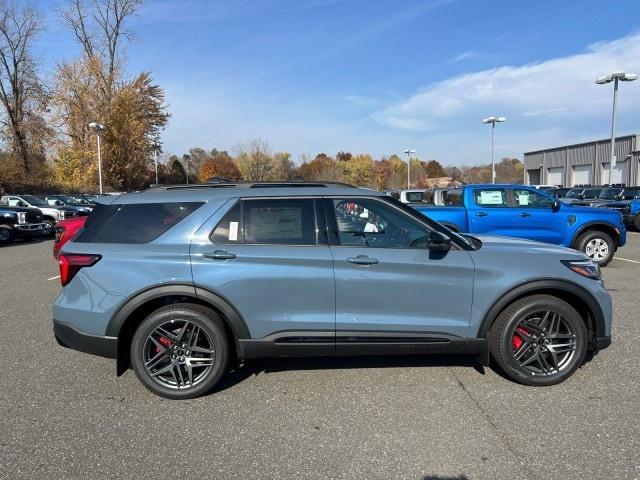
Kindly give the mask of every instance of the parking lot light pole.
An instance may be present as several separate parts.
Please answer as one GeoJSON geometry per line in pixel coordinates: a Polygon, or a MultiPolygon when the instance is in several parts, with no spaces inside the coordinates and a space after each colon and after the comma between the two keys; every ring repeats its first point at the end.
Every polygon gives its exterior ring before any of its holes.
{"type": "Polygon", "coordinates": [[[611,130],[610,161],[609,164],[609,176],[608,183],[612,185],[612,174],[616,159],[615,156],[615,122],[617,98],[618,86],[618,81],[633,81],[637,79],[637,74],[622,72],[615,72],[609,75],[598,78],[594,83],[601,85],[614,82],[613,103],[612,109],[611,130]]]}
{"type": "Polygon", "coordinates": [[[159,143],[154,143],[152,146],[154,154],[155,172],[155,176],[156,184],[159,184],[158,169],[158,151],[160,147],[159,143]]]}
{"type": "Polygon", "coordinates": [[[403,151],[407,156],[407,165],[408,169],[407,176],[407,189],[410,189],[410,155],[416,153],[416,150],[408,149],[407,149],[403,151]]]}
{"type": "Polygon", "coordinates": [[[495,172],[494,149],[494,139],[495,123],[501,123],[506,121],[506,117],[497,117],[493,116],[483,119],[483,123],[492,125],[491,130],[491,155],[492,177],[492,184],[495,184],[496,173],[495,172]]]}
{"type": "Polygon", "coordinates": [[[96,122],[92,122],[88,124],[89,128],[95,131],[97,140],[97,149],[98,165],[99,187],[99,192],[102,196],[103,192],[102,173],[101,150],[101,144],[100,140],[101,136],[101,132],[106,128],[102,125],[96,122]]]}

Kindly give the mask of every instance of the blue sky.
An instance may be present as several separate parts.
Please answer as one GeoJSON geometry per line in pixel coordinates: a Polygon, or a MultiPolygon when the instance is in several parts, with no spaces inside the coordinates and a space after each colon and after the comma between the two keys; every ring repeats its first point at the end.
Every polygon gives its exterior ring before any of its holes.
{"type": "MultiPolygon", "coordinates": [[[[137,38],[126,49],[127,69],[130,74],[146,69],[165,90],[172,117],[163,138],[165,152],[181,154],[191,147],[232,149],[238,142],[259,137],[269,142],[274,151],[290,151],[296,161],[304,154],[312,156],[322,151],[333,155],[339,150],[370,153],[377,157],[415,148],[422,159],[436,158],[446,165],[474,164],[490,160],[489,129],[480,121],[488,115],[505,115],[509,120],[497,129],[496,155],[521,157],[524,151],[609,136],[612,88],[593,85],[594,78],[617,69],[640,73],[640,0],[619,0],[615,2],[562,0],[529,2],[457,0],[393,1],[357,0],[156,0],[149,0],[129,26],[137,38]]],[[[61,2],[42,0],[37,2],[46,15],[48,25],[37,50],[46,74],[54,75],[56,63],[79,53],[68,32],[61,26],[56,12],[61,2]]],[[[640,133],[640,81],[621,85],[618,133],[640,133]]]]}

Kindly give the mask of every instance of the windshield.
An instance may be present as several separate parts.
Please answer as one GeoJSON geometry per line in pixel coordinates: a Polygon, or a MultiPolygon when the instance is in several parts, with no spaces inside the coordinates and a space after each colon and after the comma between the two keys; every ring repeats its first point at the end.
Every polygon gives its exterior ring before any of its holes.
{"type": "Polygon", "coordinates": [[[27,202],[32,205],[37,206],[49,206],[43,200],[34,196],[30,195],[25,195],[21,197],[27,202]]]}
{"type": "Polygon", "coordinates": [[[50,197],[53,198],[58,199],[61,201],[65,203],[73,203],[73,199],[72,198],[65,195],[57,195],[50,197]]]}
{"type": "Polygon", "coordinates": [[[605,188],[598,196],[599,199],[605,199],[609,200],[614,199],[621,193],[622,189],[618,188],[605,188]]]}
{"type": "Polygon", "coordinates": [[[578,198],[578,195],[584,190],[582,189],[570,189],[565,196],[565,198],[578,198]]]}
{"type": "Polygon", "coordinates": [[[640,198],[640,189],[636,188],[632,188],[628,189],[625,189],[623,195],[623,199],[628,200],[634,199],[636,198],[640,198]]]}
{"type": "Polygon", "coordinates": [[[601,191],[601,189],[586,189],[584,193],[584,198],[587,199],[592,199],[597,198],[601,191]]]}

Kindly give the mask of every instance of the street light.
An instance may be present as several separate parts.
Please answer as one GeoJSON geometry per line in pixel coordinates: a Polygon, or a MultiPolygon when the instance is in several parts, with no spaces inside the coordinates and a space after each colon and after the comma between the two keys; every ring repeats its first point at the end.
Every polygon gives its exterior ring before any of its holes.
{"type": "Polygon", "coordinates": [[[97,147],[98,165],[99,187],[99,192],[102,196],[103,193],[102,174],[101,152],[100,139],[101,132],[106,128],[102,125],[96,122],[92,122],[88,124],[89,128],[95,131],[97,140],[97,147]]]}
{"type": "Polygon", "coordinates": [[[416,153],[416,150],[411,149],[407,149],[403,151],[407,156],[407,164],[408,168],[407,177],[407,189],[410,189],[410,155],[416,153]]]}
{"type": "Polygon", "coordinates": [[[496,175],[495,172],[494,149],[494,132],[496,123],[502,123],[506,121],[506,117],[496,117],[492,116],[487,118],[483,119],[483,123],[492,125],[491,132],[491,154],[492,176],[492,184],[495,184],[495,179],[496,175]]]}
{"type": "Polygon", "coordinates": [[[595,82],[596,84],[601,85],[607,84],[613,82],[614,84],[613,102],[611,126],[611,144],[610,151],[609,174],[609,179],[608,183],[612,185],[612,171],[616,161],[615,152],[615,121],[618,85],[618,81],[635,81],[639,75],[631,73],[627,73],[619,71],[599,78],[595,82]]]}
{"type": "Polygon", "coordinates": [[[155,142],[152,144],[152,148],[154,153],[155,173],[156,184],[160,183],[159,182],[158,175],[158,152],[160,149],[160,145],[155,142]]]}

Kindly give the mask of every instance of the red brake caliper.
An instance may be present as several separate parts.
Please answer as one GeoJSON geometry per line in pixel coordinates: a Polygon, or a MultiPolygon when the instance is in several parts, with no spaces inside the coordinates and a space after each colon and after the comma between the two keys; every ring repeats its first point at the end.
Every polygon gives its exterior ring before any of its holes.
{"type": "MultiPolygon", "coordinates": [[[[171,346],[172,342],[170,339],[164,336],[163,336],[159,338],[159,343],[161,343],[164,347],[168,348],[171,346]]],[[[156,353],[158,353],[160,352],[160,348],[158,347],[156,347],[156,353]]]]}
{"type": "Polygon", "coordinates": [[[518,350],[522,345],[524,343],[523,338],[524,335],[528,335],[528,332],[524,327],[518,326],[515,331],[512,338],[512,344],[514,351],[518,350]]]}

